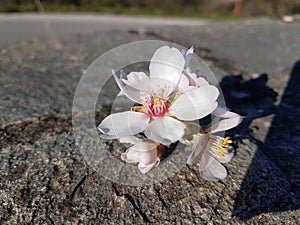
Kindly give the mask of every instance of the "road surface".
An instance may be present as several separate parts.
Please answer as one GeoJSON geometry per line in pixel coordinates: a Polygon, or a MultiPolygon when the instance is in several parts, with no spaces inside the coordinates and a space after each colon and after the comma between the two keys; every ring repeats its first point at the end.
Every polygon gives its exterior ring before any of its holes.
{"type": "Polygon", "coordinates": [[[43,14],[0,14],[0,43],[11,43],[13,42],[44,38],[53,38],[69,34],[83,34],[95,32],[106,32],[112,30],[144,29],[148,27],[179,26],[197,26],[206,24],[205,20],[197,20],[177,18],[155,18],[147,17],[106,15],[80,14],[43,14]]]}

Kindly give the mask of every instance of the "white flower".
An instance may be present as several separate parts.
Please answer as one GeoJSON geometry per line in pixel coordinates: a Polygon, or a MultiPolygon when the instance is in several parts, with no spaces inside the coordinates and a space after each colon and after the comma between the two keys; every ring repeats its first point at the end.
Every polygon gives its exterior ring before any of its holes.
{"type": "Polygon", "coordinates": [[[149,65],[150,77],[142,72],[130,72],[126,78],[123,74],[120,79],[114,74],[116,80],[123,94],[141,105],[132,108],[132,111],[112,114],[105,118],[97,128],[103,133],[102,138],[111,139],[120,138],[134,135],[140,132],[144,132],[147,138],[163,145],[168,145],[181,139],[184,133],[184,124],[180,121],[191,121],[202,118],[206,116],[216,109],[217,105],[216,99],[220,93],[217,88],[208,84],[189,90],[182,94],[175,91],[179,84],[185,64],[185,57],[175,48],[171,48],[166,46],[159,48],[154,54],[149,65]]]}
{"type": "Polygon", "coordinates": [[[187,161],[187,164],[191,165],[199,161],[199,168],[200,176],[205,179],[209,181],[213,181],[222,180],[226,178],[227,174],[227,169],[220,163],[226,163],[230,161],[234,155],[234,150],[232,146],[229,145],[233,142],[229,137],[223,138],[210,133],[213,133],[230,129],[238,125],[242,122],[243,117],[233,112],[228,111],[225,107],[218,107],[212,114],[222,119],[214,123],[210,126],[204,131],[202,131],[199,125],[194,123],[192,124],[187,124],[189,130],[190,129],[197,130],[192,137],[187,137],[182,141],[189,144],[194,141],[192,148],[192,152],[187,161]]]}
{"type": "Polygon", "coordinates": [[[234,155],[234,150],[229,144],[233,143],[228,137],[224,138],[217,136],[209,134],[204,134],[200,136],[192,147],[193,151],[187,160],[187,164],[191,165],[199,161],[199,168],[200,176],[206,180],[211,181],[216,181],[225,179],[227,175],[227,171],[225,167],[220,163],[226,163],[230,161],[234,155]]]}

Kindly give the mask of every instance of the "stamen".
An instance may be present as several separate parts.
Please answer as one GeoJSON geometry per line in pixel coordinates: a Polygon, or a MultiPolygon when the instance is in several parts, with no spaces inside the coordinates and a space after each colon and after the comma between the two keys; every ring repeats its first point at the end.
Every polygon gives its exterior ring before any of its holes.
{"type": "Polygon", "coordinates": [[[142,102],[147,112],[145,113],[149,115],[147,116],[154,117],[162,117],[167,113],[169,112],[169,105],[166,99],[164,98],[163,97],[164,91],[163,88],[159,94],[155,93],[143,93],[142,98],[142,102]]]}
{"type": "Polygon", "coordinates": [[[222,156],[226,156],[226,149],[228,149],[233,142],[230,138],[230,137],[223,138],[218,136],[215,136],[211,135],[209,140],[208,143],[209,146],[212,151],[212,153],[216,155],[217,158],[221,158],[222,156]]]}

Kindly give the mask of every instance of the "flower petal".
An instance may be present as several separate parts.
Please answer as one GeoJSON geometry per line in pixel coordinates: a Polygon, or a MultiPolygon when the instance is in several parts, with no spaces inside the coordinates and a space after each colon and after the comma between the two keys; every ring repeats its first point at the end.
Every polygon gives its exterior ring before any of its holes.
{"type": "Polygon", "coordinates": [[[210,181],[216,181],[225,179],[227,175],[227,171],[225,167],[208,152],[210,151],[205,151],[199,165],[199,169],[200,175],[203,179],[210,181]]]}
{"type": "Polygon", "coordinates": [[[175,85],[177,85],[178,82],[185,64],[185,60],[184,57],[179,50],[173,47],[171,48],[167,46],[163,46],[156,50],[151,59],[151,61],[149,67],[150,73],[150,77],[156,77],[167,80],[175,85]]]}
{"type": "Polygon", "coordinates": [[[191,86],[188,78],[183,74],[182,74],[179,82],[177,86],[176,90],[182,93],[184,93],[193,89],[198,88],[195,86],[191,86]]]}
{"type": "Polygon", "coordinates": [[[100,136],[105,139],[113,139],[125,137],[129,136],[134,135],[145,130],[149,121],[149,118],[143,113],[128,111],[124,112],[112,114],[106,117],[101,123],[98,127],[98,129],[104,134],[100,136]]]}
{"type": "Polygon", "coordinates": [[[123,137],[119,139],[120,143],[125,143],[136,144],[142,142],[142,139],[138,138],[134,136],[126,136],[128,137],[123,137]]]}
{"type": "Polygon", "coordinates": [[[184,134],[184,125],[179,121],[170,117],[166,116],[162,118],[157,118],[155,119],[150,123],[145,131],[145,135],[151,140],[156,141],[154,142],[160,143],[164,145],[168,145],[181,139],[181,138],[184,134]]]}
{"type": "MultiPolygon", "coordinates": [[[[137,89],[133,87],[122,82],[122,80],[116,75],[115,70],[112,70],[112,73],[115,80],[120,89],[120,94],[119,92],[118,96],[123,95],[124,95],[130,99],[131,100],[135,102],[140,103],[140,90],[137,89]]],[[[120,77],[124,77],[124,74],[123,75],[122,74],[122,72],[120,77]]]]}
{"type": "Polygon", "coordinates": [[[202,158],[204,152],[207,146],[208,141],[209,139],[209,135],[207,134],[199,137],[192,147],[192,152],[188,158],[187,163],[188,165],[192,165],[202,158]]]}
{"type": "Polygon", "coordinates": [[[212,123],[212,125],[205,130],[213,133],[221,131],[228,130],[239,125],[242,122],[243,118],[243,117],[236,113],[228,111],[225,107],[223,107],[219,106],[212,113],[214,115],[225,119],[212,123]]]}
{"type": "Polygon", "coordinates": [[[138,167],[141,172],[144,173],[148,172],[155,165],[157,161],[157,146],[154,142],[145,140],[146,141],[142,140],[142,141],[136,144],[129,148],[126,152],[121,155],[121,159],[129,163],[139,163],[138,167]]]}
{"type": "Polygon", "coordinates": [[[205,85],[209,85],[208,81],[202,77],[197,77],[196,82],[198,87],[204,86],[205,85]]]}
{"type": "Polygon", "coordinates": [[[187,92],[178,97],[178,99],[174,102],[170,108],[170,112],[179,119],[182,120],[190,121],[202,118],[206,116],[216,109],[217,105],[216,100],[219,94],[219,92],[217,88],[211,85],[206,85],[193,90],[187,92]]]}
{"type": "Polygon", "coordinates": [[[211,113],[215,116],[221,117],[224,118],[232,118],[240,116],[239,114],[232,112],[226,107],[224,106],[219,106],[211,113]]]}
{"type": "Polygon", "coordinates": [[[149,81],[149,77],[143,72],[132,72],[127,75],[126,79],[121,79],[124,84],[127,85],[128,85],[138,90],[145,90],[148,86],[149,81]]]}
{"type": "Polygon", "coordinates": [[[185,63],[184,68],[187,68],[189,65],[191,61],[194,50],[193,46],[185,52],[183,49],[182,54],[184,55],[185,63]]]}
{"type": "Polygon", "coordinates": [[[238,117],[226,119],[224,119],[218,122],[213,123],[207,130],[212,133],[219,132],[219,131],[223,131],[231,129],[234,127],[238,126],[242,121],[244,119],[240,116],[238,116],[238,117]]]}
{"type": "Polygon", "coordinates": [[[128,148],[126,152],[121,154],[121,159],[126,162],[129,163],[138,163],[139,161],[139,152],[131,150],[131,148],[128,148]]]}

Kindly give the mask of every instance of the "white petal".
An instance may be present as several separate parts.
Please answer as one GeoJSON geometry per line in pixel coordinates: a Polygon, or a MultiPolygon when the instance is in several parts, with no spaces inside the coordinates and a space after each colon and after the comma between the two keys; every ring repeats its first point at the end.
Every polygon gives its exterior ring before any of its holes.
{"type": "Polygon", "coordinates": [[[185,64],[185,60],[184,57],[179,50],[173,47],[171,48],[167,46],[164,46],[156,50],[152,57],[149,68],[150,72],[150,77],[159,77],[159,78],[167,80],[175,85],[178,83],[181,74],[185,64]]]}
{"type": "Polygon", "coordinates": [[[128,111],[124,112],[112,114],[105,118],[98,127],[98,129],[104,134],[100,137],[107,139],[113,139],[125,137],[134,135],[145,130],[149,121],[149,118],[143,113],[128,111]]]}
{"type": "Polygon", "coordinates": [[[219,92],[217,88],[211,85],[206,85],[187,92],[178,97],[178,98],[173,104],[170,108],[170,112],[178,118],[178,119],[183,120],[190,121],[202,118],[206,116],[216,109],[217,105],[216,99],[218,98],[219,92]]]}
{"type": "Polygon", "coordinates": [[[150,92],[153,93],[153,92],[159,95],[163,95],[161,96],[166,99],[174,90],[176,86],[176,85],[168,80],[157,77],[150,77],[150,92]]]}
{"type": "Polygon", "coordinates": [[[143,72],[132,72],[127,75],[126,79],[123,78],[122,81],[123,83],[132,87],[139,90],[145,90],[148,86],[149,81],[149,77],[143,72]]]}
{"type": "Polygon", "coordinates": [[[134,136],[126,136],[128,137],[123,137],[119,139],[120,143],[125,143],[136,144],[142,142],[142,139],[138,138],[134,136]]]}
{"type": "Polygon", "coordinates": [[[227,175],[227,171],[225,167],[210,154],[209,151],[205,151],[199,165],[199,169],[200,175],[203,179],[210,181],[216,181],[225,179],[227,175]]]}
{"type": "Polygon", "coordinates": [[[192,165],[201,159],[207,146],[208,141],[209,139],[209,135],[207,134],[199,137],[192,147],[192,152],[188,158],[187,163],[188,165],[192,165]]]}
{"type": "Polygon", "coordinates": [[[174,142],[180,140],[184,133],[184,125],[179,121],[170,117],[166,116],[162,118],[157,118],[155,119],[150,123],[145,131],[145,134],[149,139],[161,144],[165,145],[169,145],[174,142]]]}
{"type": "Polygon", "coordinates": [[[205,85],[209,85],[208,81],[202,77],[198,77],[196,80],[197,86],[200,87],[205,85]]]}

